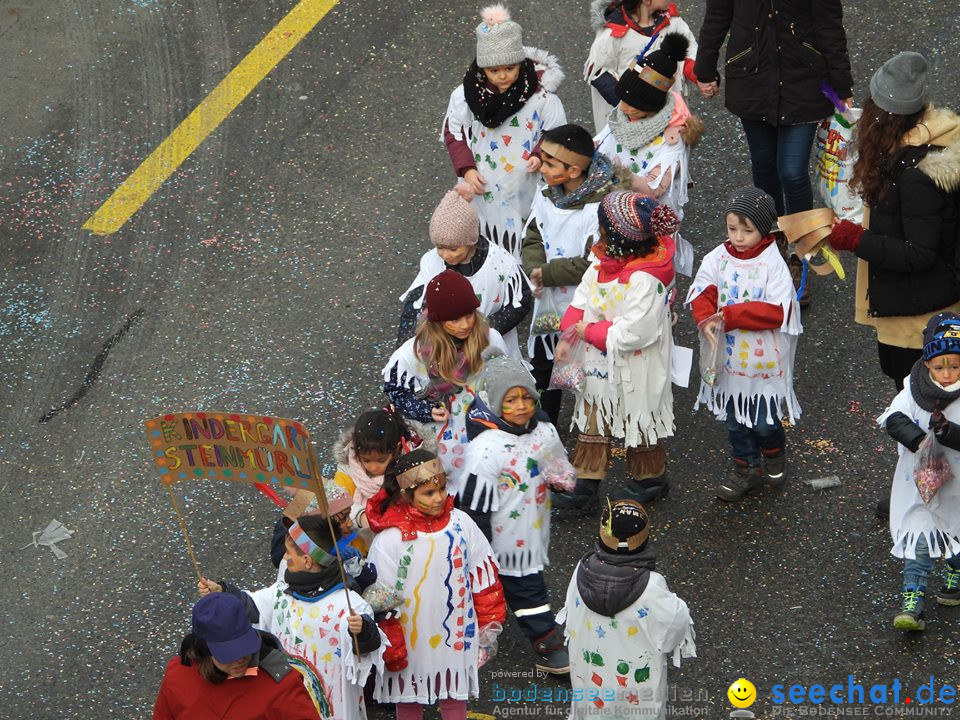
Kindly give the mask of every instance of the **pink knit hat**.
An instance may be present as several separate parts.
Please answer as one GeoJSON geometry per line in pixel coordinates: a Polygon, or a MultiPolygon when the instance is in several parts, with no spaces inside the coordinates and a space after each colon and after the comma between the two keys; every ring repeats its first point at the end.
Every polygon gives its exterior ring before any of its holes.
{"type": "Polygon", "coordinates": [[[477,213],[471,204],[462,198],[457,192],[450,190],[444,196],[433,213],[429,227],[429,234],[431,242],[437,247],[454,248],[477,244],[479,236],[479,222],[477,213]]]}

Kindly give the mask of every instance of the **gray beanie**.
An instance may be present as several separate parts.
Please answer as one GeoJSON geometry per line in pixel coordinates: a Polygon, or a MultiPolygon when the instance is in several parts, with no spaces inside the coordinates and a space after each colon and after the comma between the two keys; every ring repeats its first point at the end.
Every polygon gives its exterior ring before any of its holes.
{"type": "Polygon", "coordinates": [[[746,186],[737,189],[732,192],[727,201],[724,212],[725,214],[734,213],[749,218],[761,235],[767,236],[777,219],[777,213],[774,200],[769,194],[753,186],[746,186]]]}
{"type": "Polygon", "coordinates": [[[477,66],[483,68],[519,64],[526,58],[522,40],[522,30],[520,25],[510,19],[510,13],[501,3],[483,8],[481,12],[482,22],[476,27],[477,45],[477,66]]]}
{"type": "Polygon", "coordinates": [[[899,115],[908,115],[918,112],[929,103],[929,89],[927,83],[927,74],[928,64],[924,56],[915,52],[902,52],[885,62],[873,75],[870,82],[871,97],[876,105],[886,112],[899,115]]]}
{"type": "Polygon", "coordinates": [[[521,387],[527,390],[536,400],[539,396],[534,378],[528,370],[518,361],[503,354],[502,350],[491,346],[482,352],[485,363],[476,387],[477,395],[491,411],[499,417],[502,412],[502,399],[510,389],[516,387],[521,387]]]}

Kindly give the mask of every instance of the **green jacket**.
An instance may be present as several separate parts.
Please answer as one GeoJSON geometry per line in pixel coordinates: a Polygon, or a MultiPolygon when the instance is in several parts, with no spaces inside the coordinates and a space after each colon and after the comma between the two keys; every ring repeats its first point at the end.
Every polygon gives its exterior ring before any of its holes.
{"type": "MultiPolygon", "coordinates": [[[[529,276],[532,271],[542,267],[543,286],[548,287],[578,285],[592,261],[588,257],[556,258],[547,263],[543,241],[536,222],[529,222],[521,248],[521,262],[524,272],[529,276]]],[[[617,168],[614,177],[606,184],[574,205],[571,209],[582,208],[590,203],[600,202],[606,194],[617,189],[629,189],[629,171],[617,168]]],[[[551,199],[549,187],[544,187],[541,192],[546,198],[551,199]]]]}

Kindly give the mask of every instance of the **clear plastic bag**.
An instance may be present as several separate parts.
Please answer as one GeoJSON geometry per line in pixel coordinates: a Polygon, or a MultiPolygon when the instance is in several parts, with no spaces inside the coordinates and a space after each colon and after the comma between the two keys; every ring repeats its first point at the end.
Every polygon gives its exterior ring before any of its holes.
{"type": "Polygon", "coordinates": [[[569,461],[565,449],[559,443],[556,448],[547,455],[540,463],[540,470],[543,478],[554,490],[572,492],[576,483],[576,470],[569,461]]]}
{"type": "Polygon", "coordinates": [[[551,288],[544,288],[541,296],[537,299],[530,330],[530,334],[535,336],[559,333],[562,317],[557,307],[551,288]]]}
{"type": "Polygon", "coordinates": [[[480,629],[478,637],[478,646],[479,652],[478,663],[478,667],[481,667],[496,656],[498,648],[498,637],[503,628],[501,623],[494,621],[485,626],[480,629]]]}
{"type": "Polygon", "coordinates": [[[921,497],[925,503],[929,503],[943,484],[951,480],[953,476],[951,467],[934,433],[930,430],[916,451],[914,470],[914,480],[921,497]]]}
{"type": "Polygon", "coordinates": [[[584,367],[586,355],[586,343],[578,336],[574,325],[563,332],[554,352],[554,364],[550,382],[549,389],[571,390],[577,392],[582,390],[585,379],[585,372],[584,367]]]}
{"type": "Polygon", "coordinates": [[[701,379],[708,386],[714,386],[719,380],[725,361],[724,355],[725,345],[723,327],[723,314],[719,312],[698,323],[698,332],[700,344],[699,367],[701,379]]]}

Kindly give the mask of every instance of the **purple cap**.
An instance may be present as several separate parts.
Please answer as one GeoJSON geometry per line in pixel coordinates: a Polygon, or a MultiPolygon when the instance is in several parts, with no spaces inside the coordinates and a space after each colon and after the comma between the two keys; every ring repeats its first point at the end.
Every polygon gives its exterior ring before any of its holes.
{"type": "Polygon", "coordinates": [[[210,594],[200,599],[193,608],[192,625],[194,635],[205,641],[214,659],[225,664],[233,662],[241,658],[258,652],[261,644],[260,637],[249,621],[243,603],[236,597],[227,593],[219,592],[210,594]]]}

